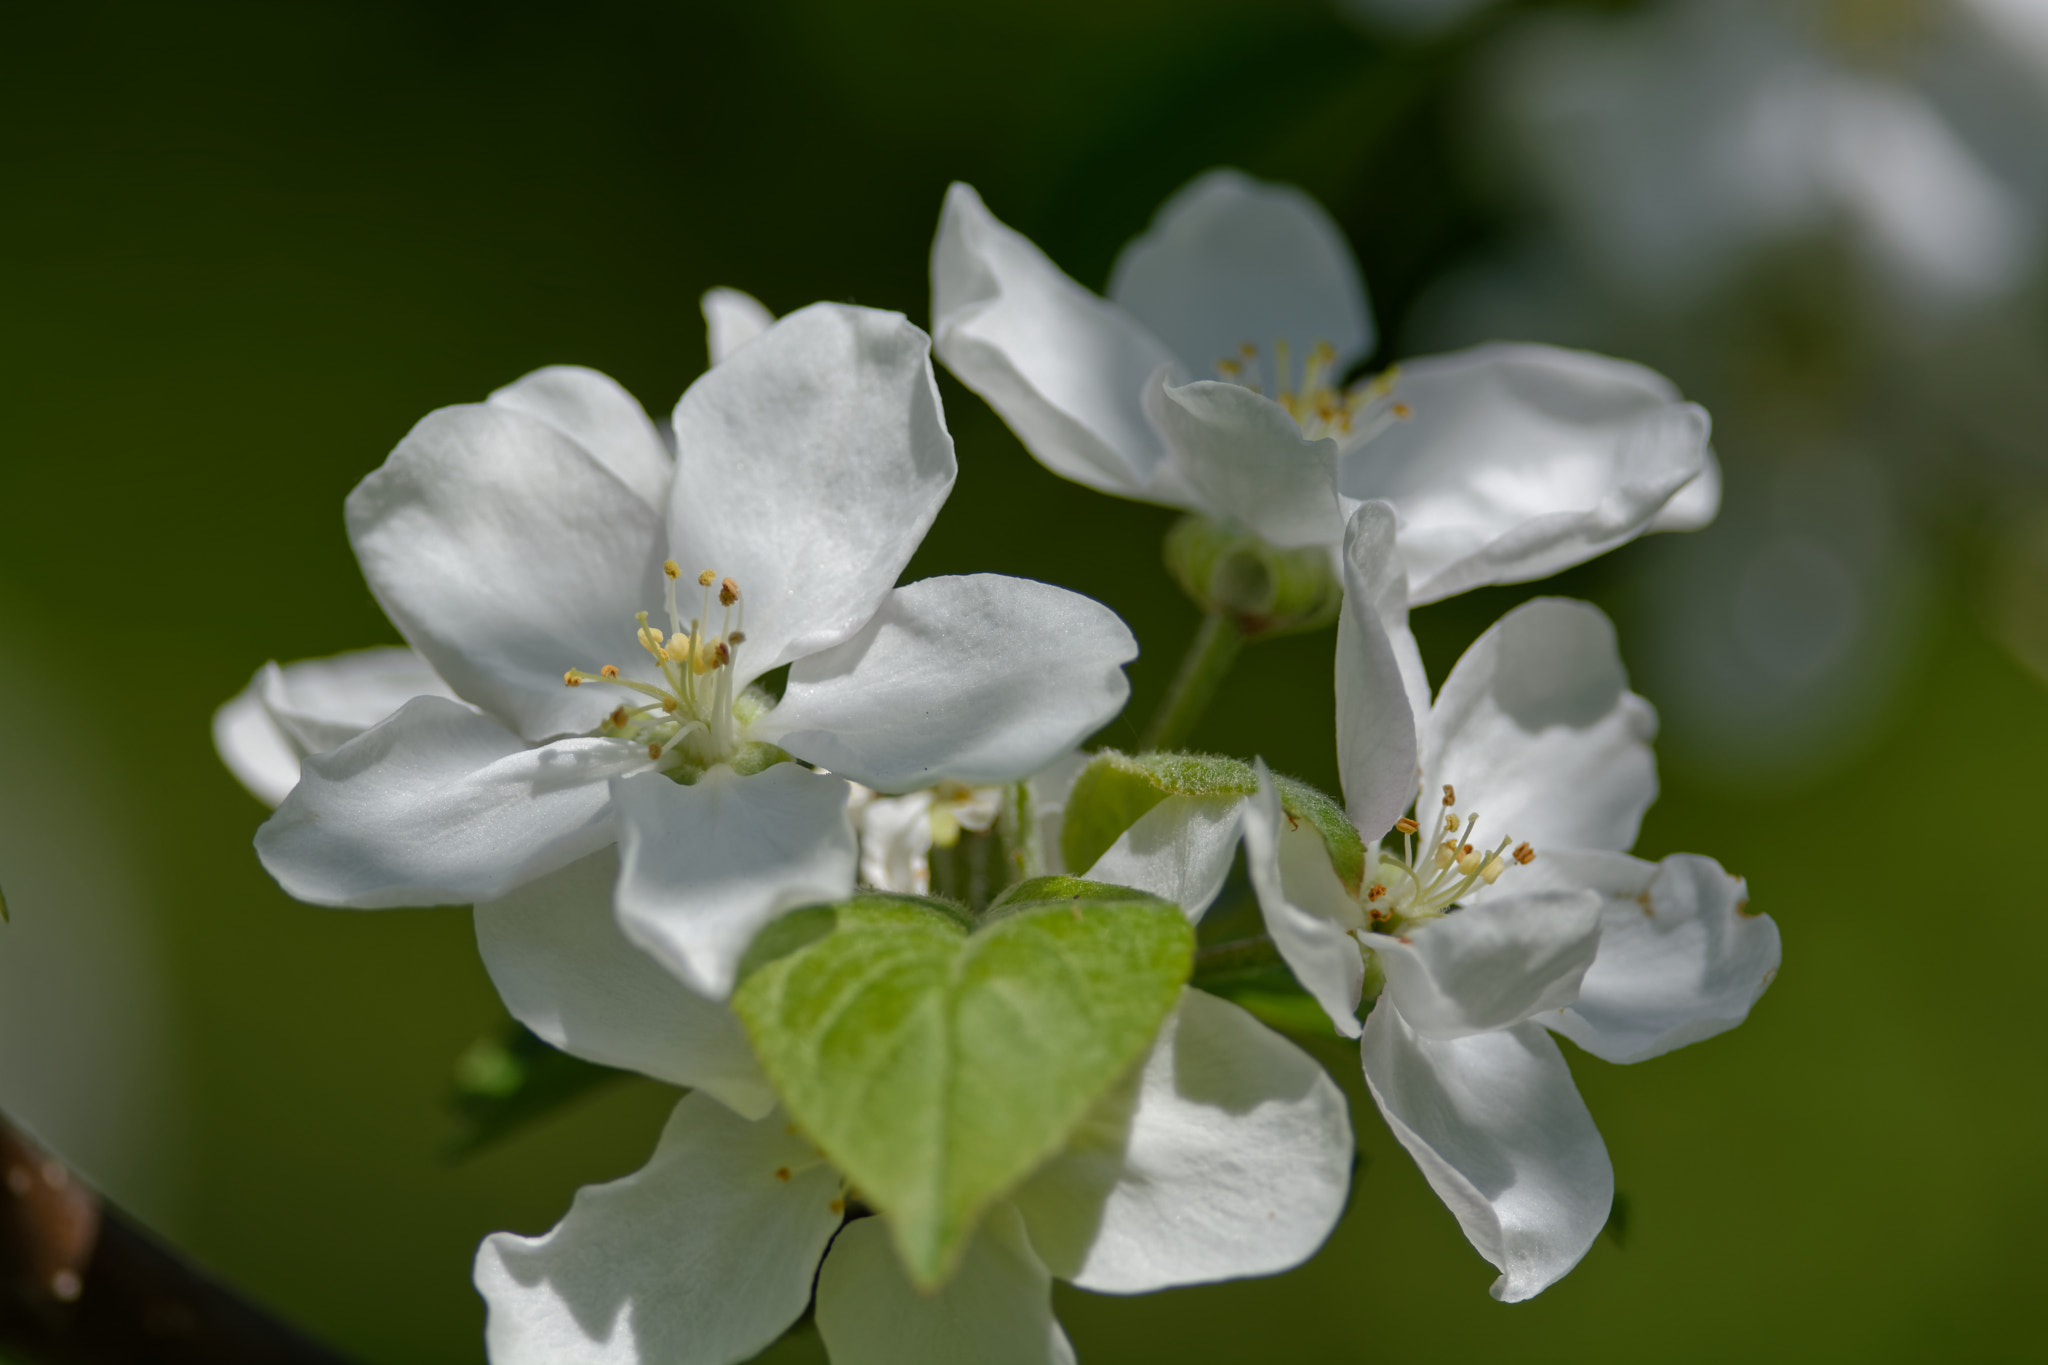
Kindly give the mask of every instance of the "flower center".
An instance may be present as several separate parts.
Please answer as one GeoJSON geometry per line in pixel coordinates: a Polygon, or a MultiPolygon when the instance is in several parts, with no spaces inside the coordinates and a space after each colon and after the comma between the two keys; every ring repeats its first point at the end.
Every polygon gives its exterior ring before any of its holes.
{"type": "Polygon", "coordinates": [[[1537,851],[1526,841],[1512,847],[1512,836],[1504,837],[1489,851],[1474,842],[1479,820],[1477,811],[1460,816],[1453,786],[1446,784],[1431,835],[1418,849],[1416,842],[1421,827],[1416,819],[1403,817],[1395,826],[1402,836],[1403,852],[1397,855],[1383,848],[1362,898],[1371,930],[1391,933],[1415,922],[1443,916],[1481,884],[1492,885],[1511,866],[1524,866],[1534,861],[1537,851]]]}
{"type": "MultiPolygon", "coordinates": [[[[1398,377],[1398,366],[1344,387],[1337,369],[1337,352],[1329,342],[1320,341],[1310,348],[1302,364],[1299,387],[1295,386],[1291,347],[1284,339],[1274,344],[1273,371],[1280,388],[1274,399],[1293,417],[1307,439],[1333,437],[1347,444],[1364,444],[1394,422],[1412,416],[1412,409],[1392,397],[1398,377]]],[[[1262,393],[1259,348],[1247,341],[1235,356],[1216,361],[1219,377],[1262,393]]]]}
{"type": "Polygon", "coordinates": [[[710,765],[731,760],[745,747],[745,729],[773,706],[770,698],[752,686],[735,695],[735,659],[744,641],[744,601],[738,583],[707,568],[696,579],[702,591],[700,612],[683,625],[677,595],[680,567],[670,559],[663,566],[668,633],[648,623],[648,612],[638,612],[638,642],[655,662],[659,683],[625,677],[617,666],[606,664],[595,674],[572,668],[564,674],[565,686],[576,687],[590,681],[622,688],[650,700],[617,708],[591,733],[643,743],[656,766],[689,780],[710,765]]]}

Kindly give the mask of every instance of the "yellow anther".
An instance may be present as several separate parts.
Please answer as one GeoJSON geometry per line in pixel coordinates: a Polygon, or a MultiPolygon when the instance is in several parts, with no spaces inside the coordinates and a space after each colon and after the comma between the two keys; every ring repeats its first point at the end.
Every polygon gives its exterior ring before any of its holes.
{"type": "Polygon", "coordinates": [[[1395,418],[1405,420],[1413,416],[1413,409],[1405,403],[1396,403],[1391,406],[1390,411],[1395,418]]]}
{"type": "Polygon", "coordinates": [[[1419,832],[1419,825],[1413,818],[1403,817],[1395,822],[1395,829],[1404,834],[1413,834],[1419,832]]]}
{"type": "Polygon", "coordinates": [[[577,670],[571,669],[564,673],[564,682],[566,686],[572,688],[580,686],[581,678],[577,670]]]}
{"type": "Polygon", "coordinates": [[[1534,861],[1536,857],[1536,851],[1530,843],[1524,841],[1515,848],[1511,855],[1516,864],[1525,866],[1534,861]]]}
{"type": "Polygon", "coordinates": [[[666,559],[663,564],[663,571],[666,577],[672,580],[679,579],[681,571],[677,562],[672,559],[666,559]]]}
{"type": "Polygon", "coordinates": [[[697,578],[700,586],[708,587],[719,577],[713,569],[704,569],[697,578]]]}
{"type": "Polygon", "coordinates": [[[1496,855],[1488,859],[1480,869],[1480,876],[1486,884],[1491,885],[1496,881],[1505,869],[1506,864],[1504,859],[1496,855]]]}
{"type": "Polygon", "coordinates": [[[619,669],[615,666],[607,664],[602,667],[600,671],[602,677],[606,680],[617,680],[620,675],[619,669]]]}
{"type": "Polygon", "coordinates": [[[623,728],[627,723],[629,718],[625,707],[619,706],[607,717],[609,724],[616,728],[623,728]]]}
{"type": "Polygon", "coordinates": [[[1456,802],[1454,787],[1447,782],[1443,787],[1443,793],[1442,804],[1446,807],[1454,806],[1456,802]]]}
{"type": "Polygon", "coordinates": [[[1456,860],[1459,872],[1469,876],[1480,868],[1483,856],[1475,851],[1472,845],[1466,843],[1458,852],[1456,860]]]}
{"type": "Polygon", "coordinates": [[[1368,902],[1378,902],[1387,896],[1388,890],[1384,884],[1376,883],[1369,888],[1367,896],[1368,902]]]}
{"type": "Polygon", "coordinates": [[[734,579],[730,577],[724,577],[721,583],[719,597],[721,605],[730,607],[738,601],[740,594],[738,586],[734,579]]]}
{"type": "Polygon", "coordinates": [[[662,710],[666,713],[672,713],[679,709],[680,703],[676,697],[669,695],[664,695],[660,703],[662,710]]]}
{"type": "Polygon", "coordinates": [[[1445,827],[1447,832],[1456,833],[1460,827],[1460,817],[1453,812],[1445,816],[1445,827]]]}
{"type": "Polygon", "coordinates": [[[746,638],[744,632],[738,631],[734,631],[726,637],[728,643],[733,646],[737,646],[744,643],[746,638]]]}
{"type": "Polygon", "coordinates": [[[662,744],[655,742],[648,743],[648,755],[651,760],[659,760],[662,756],[662,744]]]}
{"type": "Polygon", "coordinates": [[[657,628],[643,625],[638,632],[638,639],[643,648],[658,659],[665,658],[664,641],[664,634],[657,628]]]}
{"type": "Polygon", "coordinates": [[[1457,852],[1455,843],[1451,841],[1446,841],[1438,847],[1433,856],[1433,861],[1436,868],[1440,870],[1447,868],[1456,860],[1457,852]]]}

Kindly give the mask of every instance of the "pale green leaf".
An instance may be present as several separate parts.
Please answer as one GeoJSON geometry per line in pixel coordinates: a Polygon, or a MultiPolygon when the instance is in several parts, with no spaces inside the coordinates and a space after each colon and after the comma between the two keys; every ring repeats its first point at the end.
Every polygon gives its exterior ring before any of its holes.
{"type": "Polygon", "coordinates": [[[1172,795],[1215,796],[1226,795],[1249,796],[1258,789],[1251,765],[1228,757],[1167,752],[1130,755],[1108,750],[1096,754],[1077,780],[1067,800],[1061,832],[1061,854],[1067,868],[1085,872],[1128,829],[1151,808],[1172,795]]]}
{"type": "Polygon", "coordinates": [[[1192,965],[1193,933],[1176,906],[1152,899],[1071,899],[1017,907],[970,934],[950,912],[908,898],[869,896],[830,907],[831,929],[818,935],[816,918],[789,936],[796,946],[761,963],[736,991],[732,1002],[791,1118],[888,1223],[910,1278],[927,1289],[945,1281],[982,1211],[1060,1149],[1090,1107],[1140,1059],[1174,1004],[1192,965]]]}

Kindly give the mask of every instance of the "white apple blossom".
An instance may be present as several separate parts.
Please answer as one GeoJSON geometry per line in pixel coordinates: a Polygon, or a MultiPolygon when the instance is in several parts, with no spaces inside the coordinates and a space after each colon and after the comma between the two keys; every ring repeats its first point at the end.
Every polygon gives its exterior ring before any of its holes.
{"type": "Polygon", "coordinates": [[[856,784],[849,808],[860,843],[860,877],[862,884],[877,890],[922,895],[931,891],[930,850],[953,847],[963,832],[988,833],[1002,816],[1005,801],[1013,802],[1013,817],[1025,826],[1015,833],[1022,847],[1010,851],[1026,877],[1066,871],[1059,856],[1059,831],[1066,798],[1090,756],[1076,749],[1017,784],[971,786],[951,781],[890,798],[856,784]]]}
{"type": "MultiPolygon", "coordinates": [[[[237,779],[262,802],[275,808],[298,782],[301,760],[337,747],[391,715],[415,696],[457,697],[421,655],[406,647],[379,647],[287,664],[265,663],[245,689],[215,711],[212,730],[218,754],[237,779]]],[[[580,367],[552,366],[534,372],[491,395],[486,401],[517,408],[557,425],[588,445],[638,445],[644,433],[610,391],[610,380],[580,367]],[[596,410],[613,406],[620,420],[609,436],[596,410]]],[[[713,365],[772,325],[774,318],[757,300],[737,289],[714,288],[701,297],[710,360],[713,365]]],[[[597,455],[606,464],[629,468],[637,462],[624,448],[597,455]]],[[[665,420],[654,425],[673,461],[673,434],[665,420]]]]}
{"type": "Polygon", "coordinates": [[[360,907],[487,901],[619,840],[618,914],[636,940],[697,989],[722,996],[740,953],[763,924],[792,905],[847,894],[855,873],[847,779],[885,791],[1014,779],[1070,748],[1123,705],[1135,642],[1107,608],[1048,585],[988,575],[894,584],[949,491],[956,470],[922,333],[896,314],[820,304],[792,315],[741,344],[685,392],[673,415],[675,455],[625,391],[591,370],[545,370],[482,403],[430,413],[348,498],[349,534],[370,585],[395,625],[460,700],[421,695],[344,745],[303,760],[301,780],[257,836],[258,855],[289,892],[314,903],[360,907]],[[752,683],[783,664],[791,669],[779,704],[752,683]]]}
{"type": "Polygon", "coordinates": [[[1401,515],[1401,554],[1419,604],[1485,584],[1541,578],[1651,530],[1696,528],[1712,519],[1720,497],[1705,415],[1651,370],[1552,346],[1496,345],[1407,363],[1373,378],[1346,384],[1349,367],[1372,351],[1375,335],[1363,285],[1341,231],[1303,192],[1218,169],[1182,188],[1117,260],[1107,301],[1080,287],[1028,240],[996,219],[969,186],[954,184],[946,200],[931,258],[935,347],[946,364],[997,409],[1035,457],[1056,473],[1104,492],[1191,509],[1246,526],[1276,547],[1337,546],[1356,500],[1389,499],[1401,515]]]}
{"type": "Polygon", "coordinates": [[[1365,503],[1347,530],[1337,666],[1338,743],[1348,816],[1367,843],[1361,876],[1347,886],[1318,830],[1287,818],[1262,763],[1255,798],[1168,798],[1129,829],[1087,875],[1183,896],[1199,910],[1220,887],[1240,833],[1269,934],[1289,967],[1345,1036],[1360,1036],[1365,1079],[1385,1119],[1480,1252],[1502,1272],[1491,1292],[1505,1302],[1531,1298],[1574,1266],[1606,1223],[1613,1179],[1603,1145],[1548,1028],[1610,1062],[1640,1061],[1737,1026],[1776,974],[1781,949],[1775,923],[1748,912],[1746,887],[1708,858],[1676,854],[1654,865],[1626,854],[1656,790],[1650,706],[1629,690],[1607,618],[1585,603],[1540,598],[1509,613],[1465,653],[1431,703],[1406,616],[1392,508],[1365,503]],[[1356,1013],[1372,972],[1384,985],[1362,1029],[1356,1013]],[[1423,795],[1413,819],[1404,818],[1420,774],[1423,795]]]}
{"type": "Polygon", "coordinates": [[[879,1217],[848,1220],[850,1191],[842,1177],[778,1113],[729,1011],[677,985],[622,938],[605,901],[610,854],[604,852],[476,912],[485,959],[513,1011],[544,1036],[578,1054],[701,1087],[678,1104],[649,1165],[631,1177],[581,1191],[565,1220],[541,1238],[495,1233],[479,1247],[475,1280],[489,1307],[487,1340],[493,1365],[725,1365],[752,1357],[792,1325],[816,1291],[817,1324],[835,1365],[955,1365],[962,1361],[1057,1365],[1075,1357],[1050,1308],[1054,1276],[1099,1292],[1124,1294],[1287,1270],[1317,1250],[1343,1210],[1353,1147],[1344,1098],[1313,1060],[1230,1004],[1188,989],[1142,1065],[1097,1105],[1063,1151],[987,1211],[954,1276],[935,1295],[918,1293],[900,1267],[879,1217]]]}

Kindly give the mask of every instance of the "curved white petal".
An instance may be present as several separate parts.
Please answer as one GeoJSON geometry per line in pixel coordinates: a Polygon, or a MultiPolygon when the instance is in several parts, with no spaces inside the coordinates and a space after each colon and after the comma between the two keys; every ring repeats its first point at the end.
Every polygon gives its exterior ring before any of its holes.
{"type": "Polygon", "coordinates": [[[217,753],[232,774],[256,798],[274,809],[298,782],[302,751],[265,708],[261,692],[267,676],[279,666],[267,662],[247,687],[219,707],[212,718],[212,735],[217,753]]]}
{"type": "Polygon", "coordinates": [[[784,763],[743,778],[721,764],[689,787],[652,772],[614,782],[622,865],[614,903],[624,933],[700,993],[722,1001],[730,994],[739,960],[760,929],[791,908],[845,897],[853,891],[858,849],[846,808],[850,789],[845,779],[784,763]]]}
{"type": "Polygon", "coordinates": [[[899,314],[819,303],[786,317],[691,384],[674,411],[678,472],[668,512],[671,551],[688,581],[706,568],[739,583],[746,645],[738,651],[738,682],[846,640],[881,606],[945,500],[956,474],[953,444],[943,419],[926,336],[899,314]]]}
{"type": "Polygon", "coordinates": [[[806,1307],[818,1261],[841,1222],[838,1175],[778,1116],[749,1123],[702,1095],[680,1100],[647,1167],[621,1180],[580,1190],[564,1221],[540,1238],[494,1233],[479,1246],[473,1278],[488,1307],[486,1342],[492,1365],[730,1365],[751,1358],[781,1335],[806,1307]]]}
{"type": "Polygon", "coordinates": [[[1540,1013],[1559,1009],[1573,1002],[1601,944],[1601,898],[1589,890],[1540,892],[1510,897],[1493,897],[1397,935],[1375,934],[1368,939],[1378,954],[1386,977],[1386,995],[1416,1032],[1429,1038],[1455,1038],[1505,1027],[1540,1013]]]}
{"type": "Polygon", "coordinates": [[[700,308],[706,324],[708,357],[712,365],[719,364],[744,345],[766,331],[775,321],[774,315],[754,297],[742,291],[727,287],[717,287],[705,292],[700,301],[700,308]]]}
{"type": "Polygon", "coordinates": [[[986,1213],[953,1277],[934,1295],[919,1294],[903,1274],[880,1217],[851,1222],[835,1240],[817,1279],[817,1323],[833,1365],[1075,1365],[1075,1356],[1050,1307],[1050,1275],[1033,1250],[1016,1209],[998,1202],[986,1213]]]}
{"type": "Polygon", "coordinates": [[[1345,527],[1335,487],[1336,442],[1329,439],[1305,440],[1297,422],[1274,400],[1238,384],[1203,379],[1176,387],[1164,372],[1148,384],[1146,408],[1168,443],[1178,476],[1211,514],[1241,522],[1270,543],[1284,547],[1337,544],[1345,527]]]}
{"type": "Polygon", "coordinates": [[[880,790],[898,792],[948,778],[971,783],[1015,780],[1041,768],[1114,717],[1129,695],[1122,666],[1138,654],[1136,640],[1113,611],[1079,594],[1029,580],[986,574],[923,580],[892,591],[863,629],[840,646],[796,661],[780,705],[751,731],[812,763],[880,790]]]}
{"type": "Polygon", "coordinates": [[[1356,1013],[1362,994],[1365,964],[1358,944],[1346,930],[1362,925],[1362,916],[1337,877],[1320,834],[1306,824],[1292,825],[1282,812],[1278,791],[1263,760],[1254,760],[1260,789],[1244,806],[1242,815],[1247,868],[1269,935],[1298,982],[1320,1003],[1342,1036],[1359,1037],[1360,1026],[1356,1013]]]}
{"type": "Polygon", "coordinates": [[[1655,516],[1646,530],[1650,532],[1694,531],[1703,528],[1714,520],[1720,510],[1723,478],[1719,462],[1710,446],[1705,450],[1700,474],[1676,493],[1655,516]]]}
{"type": "Polygon", "coordinates": [[[1277,1273],[1307,1260],[1321,1245],[1343,1212],[1355,1150],[1346,1101],[1319,1063],[1233,1004],[1188,988],[1139,1071],[1096,1106],[1060,1154],[1034,1174],[1013,1196],[1039,1253],[1057,1276],[1098,1293],[1142,1293],[1173,1286],[1277,1273]]]}
{"type": "Polygon", "coordinates": [[[1109,296],[1174,349],[1191,374],[1211,375],[1218,360],[1236,356],[1245,342],[1259,347],[1265,392],[1295,387],[1295,382],[1276,382],[1270,363],[1275,341],[1289,344],[1296,367],[1318,341],[1335,347],[1337,373],[1372,349],[1375,329],[1351,248],[1339,228],[1313,199],[1295,187],[1258,181],[1232,169],[1215,169],[1200,175],[1164,202],[1147,231],[1126,246],[1113,267],[1109,296]]]}
{"type": "Polygon", "coordinates": [[[1418,724],[1429,712],[1428,688],[1417,646],[1408,626],[1407,584],[1396,551],[1398,522],[1393,507],[1383,502],[1367,502],[1353,511],[1345,533],[1341,568],[1346,596],[1339,617],[1335,667],[1337,739],[1340,773],[1348,818],[1369,839],[1384,834],[1412,803],[1419,769],[1418,724]]]}
{"type": "Polygon", "coordinates": [[[309,903],[364,908],[470,903],[494,898],[613,842],[607,781],[620,773],[648,766],[644,747],[615,739],[572,739],[532,748],[491,719],[443,697],[421,697],[409,702],[390,718],[336,749],[303,760],[301,781],[255,836],[259,859],[289,894],[309,903]]]}
{"type": "Polygon", "coordinates": [[[929,853],[931,848],[933,792],[929,789],[915,791],[899,797],[865,796],[863,788],[857,789],[850,810],[860,843],[860,881],[868,887],[903,894],[926,894],[929,890],[929,853]]]}
{"type": "Polygon", "coordinates": [[[1088,880],[1139,889],[1179,905],[1191,921],[1198,921],[1221,892],[1234,860],[1241,829],[1244,797],[1171,795],[1140,817],[1081,875],[1088,880]]]}
{"type": "Polygon", "coordinates": [[[1545,1289],[1577,1264],[1605,1225],[1613,1196],[1613,1176],[1604,1146],[1555,1042],[1534,1022],[1448,1041],[1425,1038],[1407,1027],[1398,1010],[1383,1003],[1368,1016],[1361,1050],[1366,1081],[1390,1129],[1417,1162],[1427,1181],[1456,1217],[1473,1247],[1502,1272],[1490,1291],[1501,1302],[1521,1302],[1545,1289]]]}
{"type": "Polygon", "coordinates": [[[588,452],[657,512],[665,508],[674,466],[666,445],[641,404],[613,379],[593,369],[569,364],[541,368],[488,395],[489,404],[524,413],[553,427],[588,452]]]}
{"type": "Polygon", "coordinates": [[[1599,950],[1574,1005],[1544,1022],[1596,1056],[1617,1064],[1643,1061],[1740,1025],[1777,973],[1781,957],[1780,933],[1770,917],[1749,912],[1747,886],[1708,857],[1680,854],[1653,865],[1633,861],[1646,883],[1637,894],[1608,898],[1599,950]]]}
{"type": "Polygon", "coordinates": [[[479,953],[507,1009],[523,1024],[560,1050],[604,1065],[628,1069],[706,1093],[749,1119],[760,1119],[776,1106],[776,1098],[755,1060],[743,1028],[727,1006],[694,993],[622,935],[612,908],[619,863],[616,850],[608,848],[474,908],[479,953]]]}
{"type": "Polygon", "coordinates": [[[616,664],[629,674],[653,677],[634,641],[634,612],[661,604],[660,514],[589,451],[551,424],[503,405],[479,404],[437,410],[417,424],[380,468],[358,484],[345,502],[349,535],[368,583],[392,621],[457,693],[534,739],[588,730],[619,701],[612,689],[564,687],[564,670],[616,664]]]}
{"type": "Polygon", "coordinates": [[[1423,731],[1424,792],[1452,783],[1461,810],[1478,814],[1483,843],[1509,836],[1543,849],[1627,850],[1634,842],[1643,815],[1658,793],[1651,742],[1657,725],[1649,704],[1628,690],[1611,623],[1596,607],[1568,599],[1542,598],[1508,612],[1469,648],[1446,679],[1423,731]]]}
{"type": "Polygon", "coordinates": [[[933,335],[938,355],[960,380],[991,404],[1037,460],[1061,476],[1119,496],[1147,498],[1166,448],[1141,411],[1141,391],[1155,371],[1176,361],[1171,349],[1119,308],[1092,294],[1061,272],[1034,244],[993,217],[973,188],[957,182],[948,189],[931,255],[933,335]]]}
{"type": "Polygon", "coordinates": [[[391,715],[413,696],[430,695],[453,699],[453,693],[418,653],[406,648],[377,647],[282,665],[267,662],[244,691],[215,713],[215,743],[225,763],[250,790],[274,808],[297,782],[301,757],[335,748],[391,715]]]}
{"type": "Polygon", "coordinates": [[[1412,414],[1342,456],[1339,484],[1347,497],[1393,501],[1402,515],[1401,552],[1417,605],[1484,585],[1542,578],[1635,538],[1707,465],[1708,420],[1702,408],[1681,401],[1666,380],[1642,367],[1589,354],[1535,345],[1491,345],[1402,365],[1394,393],[1412,414]]]}

